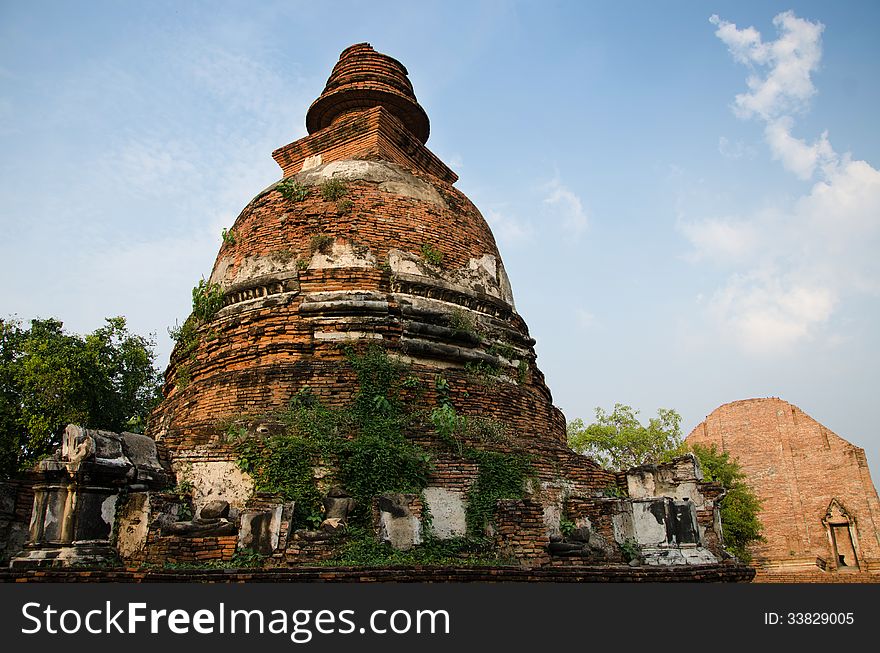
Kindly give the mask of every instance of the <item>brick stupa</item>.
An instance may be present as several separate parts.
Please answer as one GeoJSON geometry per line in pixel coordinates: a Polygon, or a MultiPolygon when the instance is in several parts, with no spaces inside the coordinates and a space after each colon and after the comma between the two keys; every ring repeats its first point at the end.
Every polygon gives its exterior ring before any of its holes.
{"type": "Polygon", "coordinates": [[[200,328],[197,348],[176,346],[166,373],[165,398],[152,420],[151,433],[174,461],[232,461],[235,455],[218,430],[217,422],[238,415],[266,414],[285,407],[306,386],[327,406],[345,404],[356,390],[354,375],[340,346],[377,343],[409,366],[411,374],[429,388],[440,373],[448,382],[453,403],[460,412],[503,422],[520,445],[538,455],[537,464],[547,478],[558,475],[559,466],[573,466],[570,476],[586,487],[604,487],[614,482],[611,475],[567,448],[565,423],[535,362],[534,341],[515,307],[509,282],[491,230],[477,208],[453,185],[458,176],[424,146],[429,130],[427,115],[418,103],[403,64],[360,43],[343,51],[321,96],[311,105],[306,120],[309,135],[273,152],[285,178],[258,194],[239,215],[216,259],[209,281],[222,287],[226,305],[200,328]],[[326,199],[320,189],[329,180],[344,183],[343,197],[326,199]],[[300,201],[284,198],[284,183],[294,183],[308,192],[300,201]]]}

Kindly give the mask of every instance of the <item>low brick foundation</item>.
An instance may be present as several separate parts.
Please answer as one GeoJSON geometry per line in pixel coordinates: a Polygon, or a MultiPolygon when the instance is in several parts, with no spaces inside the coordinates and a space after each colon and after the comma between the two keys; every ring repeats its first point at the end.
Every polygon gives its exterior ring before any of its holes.
{"type": "Polygon", "coordinates": [[[754,583],[799,583],[822,584],[853,584],[880,583],[880,573],[833,573],[818,571],[788,572],[768,572],[759,570],[754,577],[754,583]]]}
{"type": "Polygon", "coordinates": [[[0,571],[0,582],[189,582],[210,583],[255,582],[390,582],[394,583],[529,582],[577,583],[582,582],[750,582],[755,574],[754,569],[742,565],[720,564],[714,565],[679,567],[644,567],[634,568],[624,565],[531,569],[510,566],[498,567],[464,567],[458,568],[426,566],[371,568],[341,567],[328,568],[314,567],[302,567],[294,569],[164,570],[117,569],[0,571]]]}
{"type": "Polygon", "coordinates": [[[157,537],[153,543],[145,562],[154,564],[173,563],[180,564],[216,561],[229,562],[235,555],[237,543],[237,535],[232,536],[188,538],[173,536],[157,537]]]}

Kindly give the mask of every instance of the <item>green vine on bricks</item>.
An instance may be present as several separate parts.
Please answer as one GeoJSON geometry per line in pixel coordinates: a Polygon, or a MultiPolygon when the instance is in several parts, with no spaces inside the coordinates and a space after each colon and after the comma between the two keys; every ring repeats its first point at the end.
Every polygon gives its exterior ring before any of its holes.
{"type": "Polygon", "coordinates": [[[228,230],[225,228],[223,228],[221,234],[222,239],[224,244],[229,245],[236,245],[236,239],[235,235],[232,230],[228,230]]]}
{"type": "Polygon", "coordinates": [[[387,492],[419,492],[426,487],[430,466],[430,456],[405,438],[404,429],[415,417],[406,408],[400,396],[404,368],[378,346],[372,346],[361,352],[346,348],[346,358],[358,376],[359,388],[351,403],[343,408],[327,408],[306,388],[295,396],[286,412],[275,417],[285,426],[285,433],[262,441],[247,439],[237,445],[239,467],[254,477],[257,491],[276,493],[296,502],[294,520],[296,524],[314,527],[320,522],[321,498],[314,477],[314,466],[324,464],[336,470],[338,482],[355,498],[356,506],[349,523],[365,523],[369,520],[372,497],[387,492]]]}
{"type": "Polygon", "coordinates": [[[320,564],[328,566],[401,566],[426,565],[463,566],[510,565],[516,562],[498,557],[497,551],[492,540],[484,537],[463,537],[441,540],[432,538],[408,550],[395,550],[389,545],[378,541],[369,529],[355,527],[350,529],[349,537],[337,556],[320,564]]]}
{"type": "Polygon", "coordinates": [[[626,496],[625,492],[619,487],[615,485],[610,485],[600,490],[602,496],[612,498],[622,498],[626,496]]]}
{"type": "Polygon", "coordinates": [[[477,449],[467,444],[468,440],[475,440],[486,446],[504,444],[509,446],[510,440],[503,425],[497,421],[479,417],[470,417],[458,414],[448,399],[448,384],[441,385],[438,378],[438,386],[447,391],[438,398],[439,405],[431,412],[430,420],[441,439],[462,457],[478,464],[478,476],[467,495],[466,521],[469,534],[481,535],[492,518],[498,499],[522,499],[526,479],[531,471],[531,465],[528,457],[522,454],[477,449]]]}
{"type": "Polygon", "coordinates": [[[311,254],[318,252],[327,255],[332,251],[332,246],[334,239],[331,235],[320,233],[322,234],[315,234],[311,237],[310,246],[311,254]]]}
{"type": "Polygon", "coordinates": [[[192,298],[193,314],[200,324],[210,321],[223,306],[224,302],[224,292],[219,284],[209,282],[202,278],[192,291],[192,298]]]}
{"type": "Polygon", "coordinates": [[[193,518],[193,513],[191,504],[193,489],[193,484],[188,480],[182,480],[168,492],[176,496],[178,506],[177,517],[178,521],[186,521],[193,518]]]}
{"type": "Polygon", "coordinates": [[[188,362],[177,367],[174,380],[176,386],[180,391],[185,389],[192,383],[192,370],[188,362]]]}
{"type": "Polygon", "coordinates": [[[525,359],[521,359],[517,366],[517,378],[519,383],[522,384],[526,383],[529,368],[528,363],[525,359]]]}
{"type": "Polygon", "coordinates": [[[478,475],[467,496],[466,521],[469,533],[477,534],[482,533],[494,514],[497,501],[503,499],[519,499],[523,497],[525,481],[531,470],[530,461],[523,455],[499,452],[471,450],[469,457],[478,463],[478,475]]]}
{"type": "Polygon", "coordinates": [[[575,531],[577,527],[575,523],[571,520],[563,516],[560,519],[560,531],[563,537],[568,537],[575,531]]]}
{"type": "MultiPolygon", "coordinates": [[[[169,330],[169,335],[176,341],[178,356],[184,361],[179,363],[173,380],[177,388],[182,390],[189,386],[192,380],[192,364],[194,363],[196,351],[201,341],[197,330],[204,324],[210,321],[223,306],[225,297],[222,287],[218,284],[212,283],[202,278],[192,290],[192,314],[184,321],[183,325],[177,325],[169,330]]],[[[217,331],[212,331],[213,337],[217,338],[217,331]]]]}
{"type": "Polygon", "coordinates": [[[501,370],[497,365],[493,365],[482,361],[476,362],[469,362],[465,364],[465,371],[470,377],[475,378],[485,385],[493,384],[501,374],[501,370]]]}
{"type": "Polygon", "coordinates": [[[325,201],[336,201],[343,197],[347,192],[347,184],[341,179],[332,178],[326,180],[321,184],[320,189],[322,197],[325,201]]]}
{"type": "Polygon", "coordinates": [[[175,326],[168,329],[169,336],[177,343],[181,356],[186,358],[193,354],[199,343],[199,339],[197,334],[198,324],[194,318],[190,317],[181,325],[175,324],[175,326]]]}
{"type": "Polygon", "coordinates": [[[628,562],[639,558],[642,552],[641,547],[637,540],[633,538],[629,538],[619,545],[628,562]]]}
{"type": "Polygon", "coordinates": [[[454,308],[449,314],[447,320],[448,327],[458,333],[468,334],[472,336],[478,336],[478,326],[474,317],[469,313],[460,308],[454,308]]]}
{"type": "Polygon", "coordinates": [[[295,517],[301,522],[307,522],[315,515],[320,515],[321,505],[321,497],[313,480],[313,468],[318,460],[319,449],[314,442],[295,435],[273,437],[264,443],[248,439],[238,446],[238,466],[254,478],[256,490],[280,495],[286,500],[295,502],[295,517]]]}
{"type": "Polygon", "coordinates": [[[423,260],[432,265],[439,266],[442,264],[443,258],[443,253],[437,249],[432,245],[428,243],[424,243],[421,248],[421,252],[423,260]]]}
{"type": "Polygon", "coordinates": [[[352,210],[354,204],[352,200],[348,198],[342,198],[336,201],[336,205],[337,215],[344,215],[348,213],[352,210]]]}
{"type": "Polygon", "coordinates": [[[499,340],[491,344],[487,350],[487,352],[491,355],[504,358],[511,361],[516,357],[517,351],[504,339],[499,339],[499,340]]]}
{"type": "Polygon", "coordinates": [[[276,184],[276,190],[287,200],[295,203],[305,200],[309,194],[309,188],[299,183],[292,178],[287,178],[276,184]]]}

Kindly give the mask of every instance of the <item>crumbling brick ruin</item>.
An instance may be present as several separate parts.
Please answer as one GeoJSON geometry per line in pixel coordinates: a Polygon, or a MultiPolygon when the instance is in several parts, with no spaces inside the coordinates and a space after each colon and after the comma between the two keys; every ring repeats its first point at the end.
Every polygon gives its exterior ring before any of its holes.
{"type": "Polygon", "coordinates": [[[739,461],[750,485],[762,502],[760,517],[767,542],[754,545],[754,563],[758,570],[756,580],[771,582],[880,582],[880,502],[870,476],[864,450],[851,444],[790,403],[776,397],[732,402],[717,408],[688,437],[687,442],[712,445],[739,461]]]}
{"type": "Polygon", "coordinates": [[[522,567],[567,570],[601,567],[603,579],[748,579],[750,571],[730,560],[720,546],[717,487],[704,482],[697,461],[689,455],[668,464],[615,474],[567,448],[565,423],[536,364],[534,341],[514,305],[511,288],[492,233],[477,208],[454,185],[458,176],[425,147],[430,127],[401,63],[360,43],[343,51],[321,96],[310,107],[306,120],[309,135],[273,152],[284,178],[257,194],[227,232],[210,276],[194,292],[194,313],[180,329],[165,377],[164,399],[151,418],[148,434],[157,447],[154,458],[167,475],[143,477],[137,462],[129,461],[121,477],[112,477],[113,464],[92,456],[92,480],[102,488],[92,507],[79,508],[69,500],[80,488],[75,450],[131,438],[72,429],[67,449],[40,470],[29,543],[13,561],[13,568],[65,563],[77,547],[77,538],[59,539],[50,527],[81,509],[106,516],[88,554],[94,558],[111,546],[126,565],[232,560],[235,552],[260,554],[264,566],[293,568],[335,559],[349,537],[347,520],[356,513],[374,538],[404,552],[428,541],[479,538],[495,555],[522,567]],[[380,475],[398,463],[412,482],[394,478],[368,496],[352,460],[380,475]],[[280,452],[277,437],[294,432],[287,449],[300,451],[269,479],[267,456],[280,452]],[[352,413],[373,420],[369,426],[345,421],[352,413]],[[388,455],[388,464],[368,460],[388,455]],[[369,440],[376,449],[355,446],[369,440]]]}

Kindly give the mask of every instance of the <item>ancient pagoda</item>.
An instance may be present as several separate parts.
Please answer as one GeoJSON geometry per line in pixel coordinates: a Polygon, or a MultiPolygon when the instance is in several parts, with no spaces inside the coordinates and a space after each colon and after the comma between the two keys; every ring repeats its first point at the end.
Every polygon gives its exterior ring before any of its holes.
{"type": "MultiPolygon", "coordinates": [[[[566,424],[537,366],[533,340],[517,308],[492,231],[476,207],[454,185],[458,176],[425,146],[431,128],[402,64],[362,42],[343,51],[325,87],[306,115],[307,136],[273,152],[283,178],[254,196],[227,231],[210,276],[194,289],[193,313],[179,329],[165,378],[164,397],[147,430],[174,491],[152,482],[128,490],[114,517],[115,548],[126,562],[229,558],[245,550],[264,554],[267,566],[296,566],[340,556],[353,521],[391,549],[410,549],[430,540],[480,540],[494,554],[527,566],[620,566],[629,575],[627,563],[656,568],[715,569],[715,578],[744,578],[741,567],[722,564],[717,486],[705,483],[694,457],[614,474],[566,445],[566,424]]],[[[20,564],[51,558],[52,543],[33,535],[20,564]]],[[[82,450],[91,432],[72,430],[67,451],[82,450]]],[[[68,464],[62,454],[52,469],[68,464]]]]}

